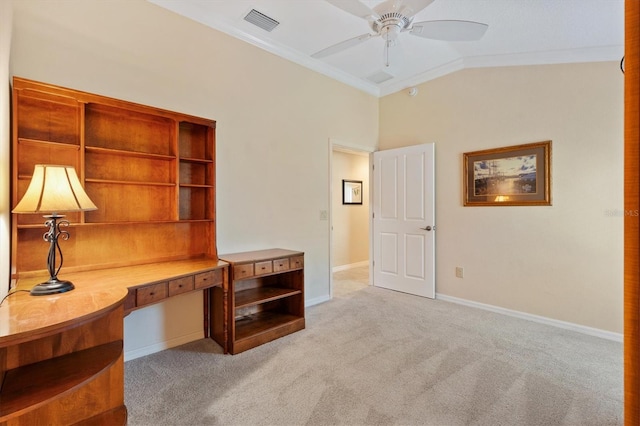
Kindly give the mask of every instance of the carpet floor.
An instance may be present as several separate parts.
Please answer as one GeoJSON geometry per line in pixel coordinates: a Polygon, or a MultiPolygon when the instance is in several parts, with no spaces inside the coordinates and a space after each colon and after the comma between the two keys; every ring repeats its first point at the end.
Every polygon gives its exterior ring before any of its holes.
{"type": "Polygon", "coordinates": [[[623,406],[623,365],[622,344],[550,326],[437,300],[432,300],[368,286],[366,267],[338,273],[334,276],[334,299],[306,310],[306,329],[237,355],[223,355],[219,345],[205,339],[133,360],[125,362],[125,397],[131,425],[436,425],[538,426],[559,425],[583,426],[621,425],[623,406]]]}

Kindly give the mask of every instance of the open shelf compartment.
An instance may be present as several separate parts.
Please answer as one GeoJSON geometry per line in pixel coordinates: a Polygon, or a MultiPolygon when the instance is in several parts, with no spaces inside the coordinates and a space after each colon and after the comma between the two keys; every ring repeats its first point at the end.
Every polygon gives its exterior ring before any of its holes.
{"type": "Polygon", "coordinates": [[[237,318],[235,324],[235,345],[242,345],[242,340],[258,339],[261,334],[268,334],[272,337],[279,337],[304,328],[304,317],[290,314],[273,311],[262,311],[237,318]],[[278,328],[283,328],[282,333],[277,332],[278,328]]]}
{"type": "Polygon", "coordinates": [[[12,418],[24,411],[30,410],[62,396],[94,378],[118,360],[122,353],[123,342],[119,340],[105,344],[10,370],[5,373],[4,382],[2,388],[2,398],[0,402],[0,423],[12,418]]]}
{"type": "Polygon", "coordinates": [[[251,289],[240,291],[235,294],[235,308],[237,309],[265,303],[300,294],[301,294],[301,290],[297,289],[272,287],[260,287],[251,289]]]}

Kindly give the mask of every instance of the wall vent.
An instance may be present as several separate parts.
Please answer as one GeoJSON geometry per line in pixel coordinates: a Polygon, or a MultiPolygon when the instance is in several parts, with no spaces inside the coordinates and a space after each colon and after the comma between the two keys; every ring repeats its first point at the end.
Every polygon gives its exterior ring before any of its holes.
{"type": "Polygon", "coordinates": [[[275,27],[279,25],[279,22],[260,12],[254,9],[252,9],[243,19],[269,32],[271,32],[275,27]]]}
{"type": "Polygon", "coordinates": [[[395,77],[394,76],[390,74],[383,71],[379,71],[367,77],[368,80],[373,82],[377,84],[379,84],[386,81],[391,79],[395,77]]]}

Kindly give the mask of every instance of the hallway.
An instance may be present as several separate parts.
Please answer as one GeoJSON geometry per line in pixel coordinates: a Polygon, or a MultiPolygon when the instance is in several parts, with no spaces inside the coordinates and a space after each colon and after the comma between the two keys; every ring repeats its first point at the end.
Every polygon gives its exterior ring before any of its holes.
{"type": "Polygon", "coordinates": [[[333,273],[333,293],[334,297],[339,297],[367,288],[369,285],[369,265],[354,268],[333,273]]]}

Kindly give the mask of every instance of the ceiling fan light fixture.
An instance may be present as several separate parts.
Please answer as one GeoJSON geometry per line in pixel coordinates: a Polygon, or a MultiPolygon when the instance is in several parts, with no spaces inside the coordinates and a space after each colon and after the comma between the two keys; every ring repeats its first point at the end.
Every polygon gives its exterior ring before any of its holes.
{"type": "Polygon", "coordinates": [[[380,33],[383,39],[388,42],[394,42],[398,37],[402,29],[399,25],[395,24],[390,24],[392,25],[385,25],[382,29],[380,33]]]}
{"type": "Polygon", "coordinates": [[[404,30],[408,29],[414,19],[397,12],[383,13],[378,20],[370,22],[370,26],[373,31],[384,36],[384,33],[395,32],[395,37],[404,30]]]}

